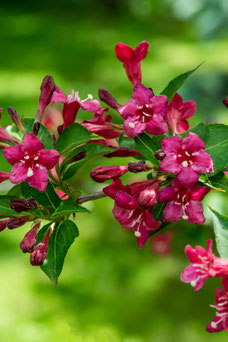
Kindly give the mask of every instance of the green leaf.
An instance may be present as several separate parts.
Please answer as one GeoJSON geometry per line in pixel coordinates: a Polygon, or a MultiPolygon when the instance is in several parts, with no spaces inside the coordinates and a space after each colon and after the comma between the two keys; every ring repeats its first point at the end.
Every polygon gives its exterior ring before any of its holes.
{"type": "Polygon", "coordinates": [[[65,129],[63,131],[59,137],[56,143],[55,148],[60,154],[61,155],[84,143],[89,141],[89,140],[101,138],[96,135],[90,132],[84,127],[81,125],[77,123],[73,123],[65,129]]]}
{"type": "MultiPolygon", "coordinates": [[[[53,149],[53,140],[47,128],[42,124],[41,125],[41,126],[37,136],[42,142],[44,144],[44,148],[47,149],[53,149]]],[[[34,124],[34,119],[29,118],[25,118],[24,120],[23,118],[23,123],[26,133],[32,133],[32,129],[34,124]]]]}
{"type": "Polygon", "coordinates": [[[4,195],[0,196],[0,216],[14,216],[21,215],[21,213],[18,213],[14,211],[14,210],[10,208],[10,199],[15,198],[16,197],[11,196],[4,195]]]}
{"type": "Polygon", "coordinates": [[[211,157],[213,161],[214,171],[213,173],[209,174],[209,177],[213,175],[215,175],[221,171],[227,166],[228,166],[228,127],[227,125],[219,124],[210,124],[206,126],[206,131],[205,135],[204,140],[206,147],[205,151],[210,154],[211,157]]]}
{"type": "Polygon", "coordinates": [[[137,147],[135,141],[133,139],[126,136],[125,135],[123,132],[118,139],[119,145],[119,146],[130,149],[137,149],[137,147]]]}
{"type": "Polygon", "coordinates": [[[66,180],[70,178],[75,175],[79,168],[85,164],[87,162],[92,159],[94,159],[102,156],[110,152],[110,148],[106,146],[98,144],[91,143],[79,147],[72,151],[64,160],[61,166],[61,170],[62,180],[66,180]],[[67,162],[81,151],[82,151],[85,150],[86,154],[85,158],[73,163],[67,164],[67,162]]]}
{"type": "Polygon", "coordinates": [[[60,204],[61,200],[55,191],[52,184],[49,182],[44,192],[40,192],[40,191],[34,188],[29,186],[27,182],[22,182],[24,183],[21,183],[22,194],[25,198],[32,197],[40,204],[44,206],[52,209],[56,209],[60,204]]]}
{"type": "Polygon", "coordinates": [[[9,196],[14,196],[12,197],[17,198],[21,196],[22,195],[21,188],[21,183],[17,184],[10,189],[7,194],[9,196]]]}
{"type": "Polygon", "coordinates": [[[60,205],[52,215],[52,217],[51,217],[53,220],[60,217],[65,215],[69,215],[73,213],[80,212],[85,213],[89,213],[89,211],[85,208],[81,206],[80,206],[73,202],[69,200],[64,200],[66,201],[62,201],[60,205]]]}
{"type": "Polygon", "coordinates": [[[64,260],[69,248],[72,244],[77,236],[79,236],[79,232],[77,227],[74,222],[69,220],[66,220],[56,224],[53,232],[49,240],[47,257],[44,262],[41,268],[47,275],[50,279],[52,281],[56,284],[59,276],[63,268],[64,260]]]}
{"type": "Polygon", "coordinates": [[[37,238],[36,245],[38,245],[43,239],[47,232],[49,227],[50,227],[53,222],[51,221],[45,225],[40,229],[39,230],[37,234],[37,238]]]}
{"type": "Polygon", "coordinates": [[[194,69],[193,69],[182,74],[176,77],[171,81],[169,83],[166,87],[161,93],[162,95],[166,95],[168,99],[168,103],[170,102],[175,94],[178,90],[192,73],[198,69],[202,64],[201,62],[201,64],[194,69]]]}
{"type": "Polygon", "coordinates": [[[206,125],[203,123],[201,123],[197,125],[197,126],[190,130],[185,132],[186,133],[181,134],[182,139],[183,138],[186,137],[189,133],[190,132],[196,133],[204,142],[204,139],[206,131],[206,125]]]}
{"type": "Polygon", "coordinates": [[[161,149],[161,140],[166,137],[163,135],[149,136],[149,135],[145,133],[141,133],[141,134],[135,137],[134,139],[136,143],[138,149],[146,159],[150,160],[153,164],[157,166],[159,165],[159,161],[154,157],[154,152],[155,152],[160,149],[161,149]]]}
{"type": "Polygon", "coordinates": [[[205,185],[210,187],[215,190],[220,191],[227,191],[228,189],[228,176],[223,172],[219,172],[218,174],[209,178],[207,174],[204,174],[200,175],[199,182],[204,184],[205,185]]]}
{"type": "Polygon", "coordinates": [[[155,221],[161,221],[162,223],[160,227],[153,231],[150,231],[150,236],[154,235],[155,234],[164,228],[171,223],[167,222],[163,222],[163,212],[165,207],[166,203],[157,203],[154,207],[152,213],[155,221]]]}
{"type": "Polygon", "coordinates": [[[217,249],[221,258],[223,258],[228,259],[228,217],[222,215],[212,208],[208,206],[212,213],[213,220],[214,230],[216,241],[217,249]]]}

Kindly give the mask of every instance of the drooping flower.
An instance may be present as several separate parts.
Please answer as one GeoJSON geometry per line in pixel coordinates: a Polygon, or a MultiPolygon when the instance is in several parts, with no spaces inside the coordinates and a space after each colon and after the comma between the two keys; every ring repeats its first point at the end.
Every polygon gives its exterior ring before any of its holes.
{"type": "Polygon", "coordinates": [[[171,131],[175,134],[179,133],[183,133],[188,130],[189,126],[189,125],[186,119],[187,119],[193,116],[196,110],[196,105],[195,101],[192,100],[184,102],[183,101],[182,97],[177,93],[176,93],[168,106],[168,110],[166,118],[166,120],[171,131]]]}
{"type": "Polygon", "coordinates": [[[50,237],[51,229],[49,229],[46,235],[42,241],[35,247],[30,256],[30,261],[33,266],[38,266],[42,265],[47,256],[48,246],[49,239],[50,237]]]}
{"type": "Polygon", "coordinates": [[[212,240],[210,239],[207,243],[207,250],[198,245],[194,250],[189,244],[185,248],[185,252],[188,258],[191,263],[181,274],[181,280],[186,283],[190,283],[194,288],[195,291],[200,289],[204,284],[205,280],[210,277],[228,277],[228,260],[222,258],[216,257],[212,252],[212,240]]]}
{"type": "Polygon", "coordinates": [[[177,221],[184,219],[191,223],[202,224],[206,221],[203,215],[203,207],[201,203],[200,203],[206,195],[210,190],[210,187],[200,187],[199,185],[195,185],[191,188],[186,188],[175,178],[172,182],[171,187],[167,187],[162,189],[159,194],[159,202],[167,202],[163,214],[164,221],[170,222],[177,221]]]}
{"type": "Polygon", "coordinates": [[[41,221],[40,221],[36,223],[26,234],[22,241],[20,243],[20,247],[23,252],[24,253],[28,252],[29,253],[33,252],[35,244],[36,244],[37,236],[37,232],[40,227],[41,223],[41,221]]]}
{"type": "Polygon", "coordinates": [[[221,280],[224,288],[223,292],[220,288],[216,288],[215,305],[216,306],[211,306],[216,308],[217,312],[215,317],[208,325],[206,330],[209,332],[219,332],[225,329],[227,332],[228,330],[228,278],[226,277],[221,280]]]}
{"type": "Polygon", "coordinates": [[[213,162],[209,154],[205,152],[205,144],[196,133],[190,133],[184,138],[183,142],[180,137],[176,136],[164,138],[161,143],[163,150],[166,154],[165,158],[161,162],[160,166],[160,170],[166,172],[176,174],[178,179],[183,185],[185,187],[192,187],[198,180],[199,174],[204,173],[213,172],[213,162]]]}
{"type": "Polygon", "coordinates": [[[63,103],[64,105],[62,114],[64,123],[63,125],[63,129],[67,127],[74,122],[80,106],[83,110],[94,113],[101,108],[98,100],[92,100],[93,96],[89,94],[87,99],[81,100],[79,96],[79,93],[72,90],[72,92],[70,95],[66,96],[60,88],[56,86],[55,90],[53,93],[51,100],[51,106],[55,103],[63,103]],[[87,101],[88,99],[93,101],[87,101]]]}
{"type": "Polygon", "coordinates": [[[93,169],[90,173],[91,178],[95,181],[99,183],[103,183],[104,181],[120,177],[127,172],[128,172],[128,167],[126,166],[111,165],[109,166],[98,166],[93,169]]]}
{"type": "Polygon", "coordinates": [[[146,56],[148,52],[149,44],[147,41],[141,41],[135,49],[133,49],[123,43],[118,43],[115,47],[115,53],[118,59],[122,62],[127,74],[128,78],[133,85],[134,87],[137,83],[141,83],[142,74],[141,73],[141,62],[146,56]]]}
{"type": "Polygon", "coordinates": [[[143,182],[139,182],[124,186],[120,179],[114,179],[111,185],[103,189],[104,193],[115,201],[113,212],[116,219],[121,225],[123,227],[133,230],[135,235],[137,239],[138,245],[141,249],[149,237],[149,231],[157,229],[161,225],[161,221],[155,221],[152,214],[150,212],[153,207],[157,202],[159,184],[154,179],[147,181],[143,182]]]}
{"type": "Polygon", "coordinates": [[[57,162],[59,157],[59,153],[55,150],[48,150],[44,149],[44,145],[37,137],[32,134],[26,134],[22,143],[21,144],[5,148],[3,152],[4,156],[13,167],[11,171],[10,180],[11,182],[16,184],[25,181],[27,181],[30,186],[35,188],[42,192],[46,188],[48,181],[48,170],[54,167],[57,162]]]}
{"type": "Polygon", "coordinates": [[[101,108],[97,110],[96,110],[92,119],[83,121],[82,126],[86,127],[89,131],[105,138],[106,139],[112,139],[120,136],[122,132],[121,130],[118,130],[113,127],[111,122],[112,118],[112,116],[110,115],[106,115],[108,116],[104,117],[105,112],[109,109],[107,108],[101,109],[101,108]]]}
{"type": "Polygon", "coordinates": [[[125,132],[129,137],[133,138],[143,132],[144,130],[149,133],[154,135],[166,133],[168,129],[167,125],[165,121],[165,117],[167,113],[167,97],[164,95],[158,95],[154,96],[154,94],[152,90],[146,87],[141,84],[137,84],[134,89],[132,95],[131,100],[125,105],[118,108],[119,113],[124,119],[124,128],[125,132]]]}

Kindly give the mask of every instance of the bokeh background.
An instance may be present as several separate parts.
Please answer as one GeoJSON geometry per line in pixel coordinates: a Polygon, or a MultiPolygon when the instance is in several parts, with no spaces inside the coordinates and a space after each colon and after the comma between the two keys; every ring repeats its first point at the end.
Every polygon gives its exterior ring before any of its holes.
{"type": "MultiPolygon", "coordinates": [[[[148,40],[150,44],[149,54],[143,63],[143,83],[158,94],[173,77],[195,67],[201,62],[205,62],[201,67],[186,83],[180,91],[185,100],[194,99],[198,107],[197,114],[190,120],[192,127],[200,122],[222,122],[228,124],[228,113],[221,100],[228,94],[228,0],[68,0],[60,1],[42,0],[38,1],[13,1],[0,3],[0,40],[1,44],[0,61],[0,106],[4,108],[1,121],[2,126],[10,123],[6,108],[13,105],[20,115],[34,117],[37,109],[40,83],[46,74],[52,75],[59,86],[68,94],[72,89],[79,90],[82,99],[90,92],[96,99],[99,86],[112,92],[121,104],[129,100],[132,89],[121,64],[115,57],[114,46],[121,41],[133,47],[143,40],[148,40]]],[[[172,233],[171,253],[165,256],[157,254],[149,243],[141,250],[137,249],[135,237],[120,227],[111,214],[113,203],[111,199],[101,199],[87,205],[94,214],[77,216],[80,236],[70,249],[57,289],[53,286],[39,268],[31,267],[27,255],[22,254],[18,246],[26,231],[26,227],[2,232],[0,238],[0,342],[144,342],[177,341],[194,342],[227,341],[227,332],[222,332],[215,335],[206,333],[205,327],[214,316],[214,310],[208,306],[214,303],[214,289],[221,284],[215,279],[209,279],[203,288],[195,294],[190,285],[180,283],[180,273],[188,263],[184,253],[186,243],[206,245],[206,240],[213,235],[210,215],[206,208],[207,225],[201,227],[184,223],[172,224],[166,229],[172,233]]],[[[222,193],[210,192],[205,201],[223,214],[228,214],[227,197],[222,193]]],[[[84,187],[85,193],[100,189],[89,178],[89,171],[88,167],[77,175],[76,182],[84,187]]],[[[7,171],[7,164],[1,155],[0,161],[2,170],[7,171]]],[[[0,189],[3,193],[10,184],[2,182],[0,189]]],[[[107,160],[94,161],[94,166],[107,163],[107,160]]],[[[118,165],[119,160],[112,160],[118,165]]]]}

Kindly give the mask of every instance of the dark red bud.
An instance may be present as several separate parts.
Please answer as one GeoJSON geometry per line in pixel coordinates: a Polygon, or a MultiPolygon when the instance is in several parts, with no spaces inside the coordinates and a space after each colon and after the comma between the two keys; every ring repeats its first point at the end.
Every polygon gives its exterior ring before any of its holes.
{"type": "Polygon", "coordinates": [[[32,229],[28,232],[27,233],[24,238],[20,243],[20,247],[24,254],[25,253],[27,252],[30,253],[34,250],[34,247],[36,243],[37,236],[37,232],[41,224],[41,221],[40,221],[32,227],[32,229]]]}
{"type": "Polygon", "coordinates": [[[228,96],[223,100],[223,103],[227,109],[228,107],[228,96]]]}
{"type": "Polygon", "coordinates": [[[125,166],[121,166],[114,165],[110,166],[99,166],[93,169],[90,174],[91,178],[95,181],[99,183],[103,183],[104,181],[109,180],[114,178],[118,178],[128,171],[128,168],[125,166]]]}
{"type": "Polygon", "coordinates": [[[147,171],[147,165],[145,165],[145,161],[142,161],[138,162],[132,162],[128,163],[128,171],[132,172],[133,173],[137,173],[145,171],[147,171]]]}
{"type": "Polygon", "coordinates": [[[160,161],[164,159],[166,155],[164,151],[161,149],[157,151],[154,153],[155,158],[160,161]]]}
{"type": "Polygon", "coordinates": [[[38,120],[37,119],[34,123],[33,127],[32,132],[35,136],[37,136],[39,132],[41,126],[41,122],[38,120]]]}
{"type": "Polygon", "coordinates": [[[29,220],[29,217],[21,217],[19,218],[12,218],[7,221],[7,227],[10,229],[14,229],[23,225],[29,220]]]}
{"type": "Polygon", "coordinates": [[[45,76],[42,82],[40,89],[41,91],[39,99],[39,108],[40,116],[42,117],[43,112],[50,102],[54,91],[55,89],[55,84],[53,78],[50,76],[45,76]]]}
{"type": "Polygon", "coordinates": [[[67,161],[68,164],[71,163],[79,161],[85,158],[87,154],[86,150],[84,150],[80,152],[71,158],[67,161]]]}
{"type": "Polygon", "coordinates": [[[23,134],[25,134],[25,130],[20,118],[18,114],[14,108],[12,107],[8,107],[10,108],[7,108],[9,114],[12,120],[18,128],[23,134]]]}
{"type": "Polygon", "coordinates": [[[48,232],[46,235],[42,241],[42,242],[38,244],[31,254],[30,257],[30,261],[33,266],[38,266],[42,265],[47,256],[48,247],[48,243],[50,235],[50,228],[48,232]]]}
{"type": "Polygon", "coordinates": [[[38,207],[38,203],[31,197],[27,199],[26,200],[18,198],[10,200],[10,206],[13,210],[17,212],[21,212],[30,210],[37,209],[38,207]]]}
{"type": "Polygon", "coordinates": [[[112,95],[111,93],[104,89],[99,89],[98,93],[100,100],[104,102],[112,108],[114,109],[118,109],[121,106],[112,95]]]}
{"type": "Polygon", "coordinates": [[[141,153],[137,150],[129,149],[124,147],[120,147],[116,149],[115,148],[114,152],[112,152],[108,154],[105,155],[106,158],[119,157],[128,157],[141,155],[141,153]]]}
{"type": "Polygon", "coordinates": [[[4,230],[7,226],[7,224],[8,220],[2,220],[4,221],[0,221],[0,232],[4,230]]]}

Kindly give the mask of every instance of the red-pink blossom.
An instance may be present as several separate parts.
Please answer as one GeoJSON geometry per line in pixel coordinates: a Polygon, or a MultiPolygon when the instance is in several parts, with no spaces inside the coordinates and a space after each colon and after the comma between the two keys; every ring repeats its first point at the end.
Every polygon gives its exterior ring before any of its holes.
{"type": "Polygon", "coordinates": [[[166,133],[168,129],[167,125],[165,121],[165,117],[167,113],[167,97],[164,95],[158,95],[154,96],[154,94],[152,90],[146,87],[141,84],[137,84],[134,89],[132,95],[131,100],[125,105],[118,108],[119,112],[124,119],[124,128],[125,132],[129,137],[133,138],[138,135],[144,131],[154,135],[166,133]]]}
{"type": "Polygon", "coordinates": [[[109,166],[98,166],[93,169],[92,170],[90,173],[91,178],[95,181],[99,183],[103,183],[104,181],[120,177],[127,172],[128,172],[128,167],[126,166],[111,165],[109,166]]]}
{"type": "Polygon", "coordinates": [[[48,181],[48,170],[54,167],[57,162],[59,157],[59,153],[55,150],[48,150],[44,149],[44,145],[37,137],[32,134],[26,134],[22,143],[21,144],[5,148],[3,152],[4,156],[13,167],[11,171],[10,180],[13,183],[20,183],[26,180],[30,186],[35,188],[42,192],[46,188],[48,181]]]}
{"type": "Polygon", "coordinates": [[[151,250],[155,253],[161,255],[166,256],[171,254],[171,244],[173,237],[173,232],[171,231],[166,231],[165,233],[159,234],[154,234],[151,239],[151,250]]]}
{"type": "Polygon", "coordinates": [[[181,274],[181,280],[184,282],[189,283],[193,286],[195,291],[200,289],[204,284],[205,280],[210,277],[228,277],[228,260],[222,258],[216,257],[212,252],[212,240],[210,239],[207,243],[207,250],[198,245],[194,250],[189,244],[185,248],[185,252],[188,258],[191,263],[181,274]]]}
{"type": "Polygon", "coordinates": [[[183,185],[185,187],[192,187],[198,180],[199,174],[204,173],[213,172],[213,162],[209,154],[205,152],[205,144],[196,133],[190,133],[184,138],[183,142],[180,137],[176,136],[164,138],[161,143],[163,150],[166,154],[165,158],[161,162],[160,166],[160,170],[164,172],[176,174],[178,179],[183,185]]]}
{"type": "Polygon", "coordinates": [[[207,329],[208,332],[219,332],[225,329],[227,332],[228,330],[228,278],[226,277],[221,280],[224,288],[223,292],[220,288],[216,288],[215,305],[215,306],[211,305],[211,307],[215,307],[217,311],[216,314],[215,318],[208,324],[207,329]]]}
{"type": "Polygon", "coordinates": [[[167,202],[167,203],[163,212],[163,217],[164,221],[170,222],[177,221],[184,219],[191,223],[202,224],[206,221],[203,215],[203,207],[201,203],[200,203],[206,195],[210,190],[210,187],[200,187],[199,185],[195,185],[191,188],[186,188],[175,178],[172,182],[171,187],[167,187],[162,189],[159,194],[159,201],[162,202],[167,202]]]}
{"type": "Polygon", "coordinates": [[[161,225],[161,221],[155,221],[152,214],[151,215],[151,210],[157,202],[159,184],[154,179],[149,181],[133,183],[133,184],[124,186],[120,179],[114,179],[111,185],[103,189],[104,193],[108,196],[115,200],[113,211],[114,216],[121,225],[121,226],[129,229],[134,231],[137,239],[138,245],[141,249],[149,237],[149,231],[157,229],[161,225]]]}
{"type": "Polygon", "coordinates": [[[184,102],[183,101],[182,97],[177,93],[176,93],[168,106],[168,110],[166,118],[166,120],[171,131],[175,134],[179,133],[183,133],[188,130],[189,126],[189,125],[186,119],[187,119],[193,116],[196,110],[196,105],[195,101],[192,100],[184,102]]]}
{"type": "Polygon", "coordinates": [[[55,103],[63,103],[64,105],[62,114],[64,123],[63,125],[63,129],[67,127],[74,122],[79,109],[80,108],[81,108],[86,111],[94,113],[101,108],[99,101],[95,100],[90,101],[86,101],[89,99],[92,100],[93,96],[89,94],[87,99],[81,100],[79,96],[79,93],[72,90],[72,92],[70,95],[66,96],[60,88],[56,86],[55,90],[53,93],[51,100],[51,106],[55,103]]]}
{"type": "Polygon", "coordinates": [[[141,41],[135,49],[133,49],[123,43],[118,43],[115,47],[115,53],[118,59],[122,62],[127,74],[128,78],[133,85],[134,87],[137,83],[141,83],[142,74],[141,73],[141,62],[146,56],[148,52],[149,44],[147,41],[141,41]]]}

